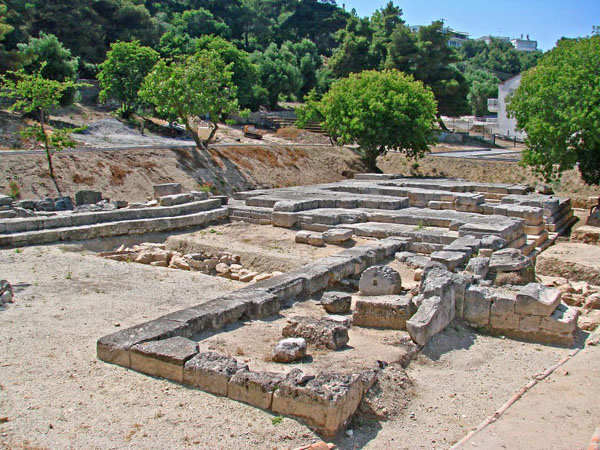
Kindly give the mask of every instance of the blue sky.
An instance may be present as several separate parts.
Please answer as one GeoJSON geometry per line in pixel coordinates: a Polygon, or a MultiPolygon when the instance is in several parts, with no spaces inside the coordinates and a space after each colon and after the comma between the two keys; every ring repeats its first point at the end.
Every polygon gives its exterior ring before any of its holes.
{"type": "MultiPolygon", "coordinates": [[[[600,0],[454,0],[419,0],[405,1],[397,0],[393,3],[403,9],[403,19],[410,25],[419,25],[428,24],[435,20],[444,19],[446,25],[454,29],[467,32],[474,38],[486,35],[498,35],[512,37],[529,34],[531,39],[538,41],[538,48],[545,50],[551,49],[561,37],[575,37],[591,35],[592,25],[600,25],[600,0]]],[[[386,4],[388,0],[336,0],[339,6],[345,5],[347,10],[355,8],[360,16],[370,16],[373,12],[386,4]]]]}

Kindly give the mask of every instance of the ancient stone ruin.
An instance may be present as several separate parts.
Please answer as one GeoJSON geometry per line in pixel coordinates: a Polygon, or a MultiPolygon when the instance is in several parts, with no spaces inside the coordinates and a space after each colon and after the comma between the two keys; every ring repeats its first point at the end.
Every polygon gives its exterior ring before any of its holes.
{"type": "MultiPolygon", "coordinates": [[[[230,202],[201,193],[182,193],[178,185],[157,186],[154,204],[94,212],[66,212],[48,216],[6,219],[0,222],[0,246],[13,246],[190,228],[225,219],[297,230],[295,245],[337,246],[339,251],[298,268],[257,278],[255,273],[247,286],[206,302],[100,338],[97,343],[98,358],[109,362],[302,420],[326,435],[334,435],[348,423],[364,396],[377,379],[382,366],[377,364],[381,342],[369,341],[363,350],[368,357],[353,359],[349,346],[360,352],[360,344],[352,339],[368,327],[405,333],[394,349],[401,348],[403,364],[408,364],[417,352],[455,319],[464,321],[481,332],[564,346],[574,345],[579,309],[561,302],[562,290],[537,283],[533,260],[575,221],[569,199],[535,193],[526,185],[474,183],[460,180],[408,178],[397,175],[364,174],[343,182],[319,185],[237,193],[230,202]],[[268,348],[258,350],[251,336],[261,336],[268,348]],[[228,343],[227,336],[246,345],[228,343]],[[355,246],[353,238],[367,240],[355,246]]],[[[220,263],[240,273],[242,268],[233,248],[221,254],[169,254],[164,246],[148,244],[102,254],[113,259],[218,274],[220,263]]]]}

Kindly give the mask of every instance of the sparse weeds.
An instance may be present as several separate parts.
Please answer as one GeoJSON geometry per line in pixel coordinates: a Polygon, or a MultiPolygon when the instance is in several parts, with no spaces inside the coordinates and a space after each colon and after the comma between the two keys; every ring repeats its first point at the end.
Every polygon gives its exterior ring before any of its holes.
{"type": "Polygon", "coordinates": [[[14,200],[18,199],[20,196],[20,189],[16,181],[12,180],[9,183],[9,191],[8,195],[14,200]]]}
{"type": "Polygon", "coordinates": [[[273,425],[277,425],[283,422],[284,417],[280,415],[273,418],[272,419],[272,423],[273,425]]]}

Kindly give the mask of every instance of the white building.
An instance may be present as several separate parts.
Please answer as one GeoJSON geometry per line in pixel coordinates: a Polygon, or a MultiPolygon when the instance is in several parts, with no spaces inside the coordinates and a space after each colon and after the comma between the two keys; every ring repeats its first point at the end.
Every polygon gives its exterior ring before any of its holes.
{"type": "Polygon", "coordinates": [[[527,35],[527,39],[522,39],[522,35],[520,39],[512,39],[510,41],[516,50],[525,52],[529,53],[537,51],[537,41],[529,39],[529,35],[527,35]]]}
{"type": "MultiPolygon", "coordinates": [[[[465,41],[469,40],[469,33],[458,31],[446,26],[442,28],[442,33],[446,35],[450,35],[448,41],[448,47],[458,48],[462,46],[465,41]]],[[[422,25],[414,25],[409,27],[410,30],[415,33],[418,33],[422,25]]]]}
{"type": "Polygon", "coordinates": [[[476,39],[478,41],[484,41],[487,45],[491,45],[492,39],[499,41],[506,42],[510,42],[510,38],[509,37],[499,36],[495,36],[485,35],[487,36],[483,36],[476,39]]]}
{"type": "Polygon", "coordinates": [[[498,88],[498,99],[488,99],[488,111],[497,113],[498,121],[497,133],[511,138],[515,137],[521,140],[525,139],[526,135],[525,131],[516,131],[516,119],[508,116],[506,108],[507,96],[513,94],[519,86],[521,81],[521,73],[501,83],[498,88]]]}

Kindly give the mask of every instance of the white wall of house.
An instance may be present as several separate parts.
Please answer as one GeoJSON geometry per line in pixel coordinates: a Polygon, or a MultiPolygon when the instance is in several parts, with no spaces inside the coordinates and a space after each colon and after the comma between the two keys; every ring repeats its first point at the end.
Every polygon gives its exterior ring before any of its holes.
{"type": "Polygon", "coordinates": [[[520,84],[521,80],[521,76],[520,74],[507,80],[499,85],[498,92],[498,133],[505,136],[516,137],[519,139],[523,139],[527,136],[525,132],[516,130],[516,119],[508,116],[506,109],[506,104],[507,96],[516,91],[520,84]]]}

